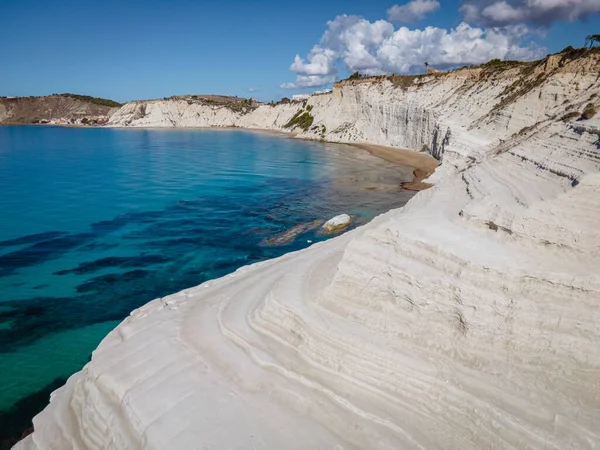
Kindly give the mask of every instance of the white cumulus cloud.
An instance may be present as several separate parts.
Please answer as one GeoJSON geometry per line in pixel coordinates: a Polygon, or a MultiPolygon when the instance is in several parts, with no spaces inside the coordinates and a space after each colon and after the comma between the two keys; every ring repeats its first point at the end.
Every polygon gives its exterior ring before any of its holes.
{"type": "Polygon", "coordinates": [[[440,8],[440,3],[436,0],[414,0],[402,5],[395,5],[387,10],[388,19],[393,22],[404,23],[409,23],[421,20],[427,15],[435,11],[440,8]]]}
{"type": "Polygon", "coordinates": [[[320,76],[330,74],[334,69],[335,53],[330,49],[318,46],[314,46],[309,54],[306,61],[297,54],[295,58],[290,68],[290,69],[299,74],[311,76],[320,76]]]}
{"type": "Polygon", "coordinates": [[[296,89],[312,87],[319,87],[331,84],[335,81],[335,75],[328,75],[324,76],[316,75],[298,75],[294,82],[287,83],[283,83],[280,88],[287,89],[296,89]]]}
{"type": "Polygon", "coordinates": [[[452,29],[429,27],[421,29],[410,29],[405,26],[395,29],[392,23],[382,20],[371,22],[361,17],[342,15],[327,23],[327,29],[321,38],[319,44],[314,46],[305,59],[297,54],[290,69],[298,75],[295,82],[285,83],[280,87],[289,88],[317,87],[331,84],[336,78],[339,67],[369,75],[392,73],[408,73],[422,70],[426,60],[432,66],[440,69],[469,64],[479,64],[495,58],[508,59],[530,60],[542,57],[547,53],[546,49],[531,43],[523,46],[523,41],[529,31],[525,25],[513,25],[500,28],[495,27],[486,29],[472,26],[465,22],[452,29]]]}
{"type": "Polygon", "coordinates": [[[501,26],[509,24],[531,23],[546,26],[556,22],[571,22],[581,19],[585,19],[600,12],[600,0],[463,0],[463,4],[460,10],[466,21],[489,26],[501,26]]]}

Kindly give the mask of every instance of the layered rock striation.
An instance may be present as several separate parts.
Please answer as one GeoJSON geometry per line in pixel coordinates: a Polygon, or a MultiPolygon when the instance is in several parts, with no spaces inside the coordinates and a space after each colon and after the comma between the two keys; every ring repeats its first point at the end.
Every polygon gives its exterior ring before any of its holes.
{"type": "Polygon", "coordinates": [[[600,53],[558,54],[532,65],[466,70],[405,80],[373,79],[339,83],[332,94],[313,96],[305,104],[263,105],[244,114],[171,100],[127,104],[110,118],[114,126],[236,126],[282,130],[301,107],[315,119],[299,136],[345,142],[369,142],[432,152],[443,164],[429,180],[435,186],[416,195],[404,208],[386,213],[367,225],[297,253],[247,267],[225,277],[152,302],[135,311],[100,344],[89,364],[52,395],[51,404],[34,419],[35,431],[16,448],[107,449],[139,448],[432,449],[542,449],[597,448],[600,437],[600,230],[600,117],[582,117],[583,110],[600,104],[600,53]]]}

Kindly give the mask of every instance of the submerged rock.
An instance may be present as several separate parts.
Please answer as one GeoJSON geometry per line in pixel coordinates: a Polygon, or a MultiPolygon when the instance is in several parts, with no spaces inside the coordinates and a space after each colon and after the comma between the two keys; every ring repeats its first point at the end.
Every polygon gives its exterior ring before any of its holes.
{"type": "Polygon", "coordinates": [[[342,214],[337,216],[336,216],[331,219],[324,224],[322,228],[323,232],[327,234],[333,234],[341,232],[347,228],[354,220],[354,217],[347,214],[342,214]]]}
{"type": "Polygon", "coordinates": [[[322,225],[324,221],[322,220],[314,220],[314,221],[302,223],[295,226],[273,237],[264,240],[261,244],[264,245],[282,245],[288,243],[292,241],[299,235],[315,229],[322,225]]]}

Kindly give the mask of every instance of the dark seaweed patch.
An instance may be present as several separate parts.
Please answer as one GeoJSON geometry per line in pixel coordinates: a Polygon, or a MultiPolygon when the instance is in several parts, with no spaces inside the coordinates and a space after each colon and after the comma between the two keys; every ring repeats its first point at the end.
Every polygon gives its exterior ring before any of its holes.
{"type": "Polygon", "coordinates": [[[12,274],[22,268],[39,264],[52,259],[55,259],[86,242],[95,236],[90,233],[80,233],[36,243],[28,247],[0,256],[0,277],[12,274]]]}
{"type": "Polygon", "coordinates": [[[92,292],[87,295],[81,295],[73,297],[37,297],[14,301],[10,301],[0,304],[0,322],[9,323],[0,329],[0,353],[16,352],[19,346],[27,345],[49,334],[92,324],[121,319],[131,311],[155,297],[145,297],[154,294],[151,290],[146,290],[141,286],[133,287],[128,290],[124,289],[126,283],[115,278],[102,280],[102,288],[100,280],[96,280],[95,284],[88,285],[89,290],[106,289],[106,292],[92,292]],[[130,296],[138,294],[142,298],[135,299],[130,296]]]}
{"type": "Polygon", "coordinates": [[[4,302],[0,305],[2,309],[0,313],[0,323],[9,322],[11,326],[0,329],[0,353],[14,352],[16,347],[30,343],[49,333],[67,328],[73,328],[69,326],[67,317],[61,318],[60,313],[67,315],[65,306],[72,303],[72,298],[56,298],[36,297],[30,299],[4,302]]]}
{"type": "Polygon", "coordinates": [[[50,232],[46,232],[34,234],[29,235],[9,240],[0,241],[0,247],[20,246],[21,245],[31,244],[43,241],[54,239],[68,234],[67,232],[54,231],[50,232]]]}
{"type": "Polygon", "coordinates": [[[40,412],[48,404],[50,395],[54,391],[66,383],[66,378],[58,378],[53,381],[41,389],[21,399],[9,409],[0,411],[0,450],[8,450],[19,440],[31,431],[32,423],[32,418],[40,412]]]}
{"type": "MultiPolygon", "coordinates": [[[[188,248],[189,240],[185,238],[176,245],[170,243],[164,257],[170,259],[170,263],[153,270],[133,270],[123,273],[112,273],[92,278],[77,286],[78,295],[71,297],[36,297],[0,302],[0,323],[4,322],[5,327],[0,327],[0,353],[16,351],[17,347],[28,344],[51,333],[108,321],[123,319],[134,309],[151,300],[227,274],[243,265],[281,255],[283,250],[275,248],[261,248],[245,243],[246,239],[229,243],[229,248],[222,247],[223,243],[212,247],[211,253],[216,256],[209,262],[198,264],[193,253],[181,253],[182,247],[189,250],[195,247],[195,241],[191,240],[192,246],[188,248]]],[[[164,259],[154,259],[155,255],[141,255],[157,262],[164,259]]],[[[226,236],[214,236],[213,240],[223,241],[226,236]]],[[[129,261],[120,261],[127,266],[129,261]]],[[[105,262],[97,264],[103,266],[105,262]]],[[[84,270],[91,269],[84,266],[84,270]]]]}
{"type": "Polygon", "coordinates": [[[112,249],[118,247],[118,244],[114,243],[93,242],[91,243],[86,245],[81,248],[82,250],[87,251],[93,250],[96,251],[104,251],[112,249]]]}
{"type": "Polygon", "coordinates": [[[120,274],[109,274],[93,278],[84,283],[77,286],[76,290],[80,293],[94,291],[101,291],[110,287],[116,284],[126,284],[139,279],[148,277],[151,273],[150,271],[140,269],[127,272],[120,274]]]}
{"type": "Polygon", "coordinates": [[[160,250],[167,250],[177,248],[180,250],[186,251],[185,248],[189,248],[190,250],[196,246],[202,243],[202,241],[197,239],[189,238],[179,238],[175,239],[171,239],[157,240],[145,244],[145,247],[160,250]]]}
{"type": "Polygon", "coordinates": [[[80,275],[92,273],[105,268],[114,268],[118,267],[122,268],[143,267],[147,267],[168,262],[168,258],[158,255],[138,255],[140,256],[122,257],[108,257],[89,262],[80,263],[77,268],[56,272],[56,275],[64,275],[72,273],[80,275]]]}
{"type": "Polygon", "coordinates": [[[121,229],[129,224],[144,223],[150,223],[157,219],[161,218],[165,213],[164,211],[143,211],[145,212],[127,213],[109,220],[97,222],[91,225],[92,230],[99,235],[104,235],[121,229]]]}
{"type": "Polygon", "coordinates": [[[120,229],[126,226],[128,222],[127,218],[123,216],[120,216],[114,219],[104,221],[100,221],[92,224],[91,227],[93,231],[99,234],[107,234],[120,229]]]}

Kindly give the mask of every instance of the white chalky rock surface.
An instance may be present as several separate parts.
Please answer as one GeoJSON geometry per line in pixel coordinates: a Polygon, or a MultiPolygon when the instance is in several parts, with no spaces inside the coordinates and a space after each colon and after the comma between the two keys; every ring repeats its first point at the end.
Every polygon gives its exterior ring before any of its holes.
{"type": "Polygon", "coordinates": [[[343,214],[336,216],[326,222],[322,227],[326,232],[334,232],[338,230],[342,229],[347,226],[353,221],[352,217],[347,214],[343,214]]]}
{"type": "MultiPolygon", "coordinates": [[[[367,141],[417,149],[426,143],[444,162],[433,177],[434,187],[416,195],[404,208],[388,212],[362,227],[299,252],[243,268],[230,275],[149,303],[134,312],[99,345],[90,363],[53,394],[50,405],[34,419],[35,432],[16,446],[20,449],[597,449],[600,439],[600,120],[561,121],[566,112],[581,111],[590,102],[598,104],[598,53],[566,63],[555,56],[528,74],[516,98],[505,89],[521,76],[521,68],[489,76],[473,70],[430,78],[422,87],[405,89],[380,81],[338,85],[333,94],[310,97],[316,123],[325,122],[330,140],[367,141]]],[[[177,126],[197,123],[208,118],[163,101],[149,104],[150,115],[132,125],[155,125],[170,117],[177,126]]],[[[261,106],[254,113],[230,119],[241,125],[276,129],[294,114],[296,106],[261,106]]],[[[111,118],[116,126],[131,106],[127,104],[111,118]]],[[[215,112],[222,122],[229,120],[226,112],[215,112]]]]}

